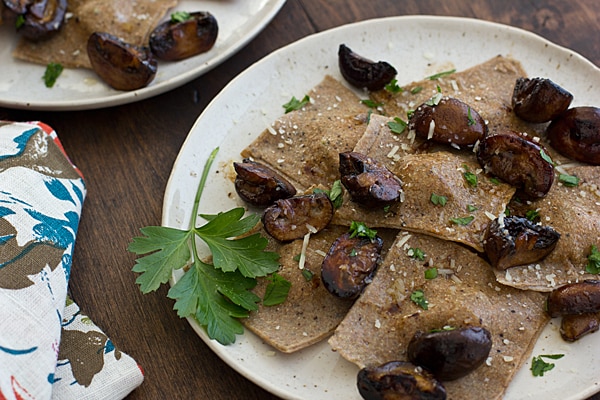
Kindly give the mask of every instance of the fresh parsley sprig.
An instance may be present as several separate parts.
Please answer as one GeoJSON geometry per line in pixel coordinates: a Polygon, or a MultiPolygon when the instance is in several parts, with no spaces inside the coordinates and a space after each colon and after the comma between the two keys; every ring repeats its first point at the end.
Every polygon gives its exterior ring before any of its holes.
{"type": "Polygon", "coordinates": [[[168,281],[173,271],[188,267],[187,271],[168,292],[168,297],[176,301],[174,307],[180,317],[193,317],[206,328],[209,337],[223,344],[234,343],[237,334],[243,333],[243,327],[238,318],[247,317],[249,312],[258,308],[259,297],[251,291],[256,285],[256,278],[265,276],[279,270],[278,253],[264,251],[268,241],[258,233],[248,234],[258,223],[260,217],[254,214],[244,217],[244,208],[237,208],[214,215],[200,215],[207,223],[197,228],[197,221],[199,204],[209,171],[218,151],[217,147],[210,155],[206,163],[196,195],[189,230],[184,230],[161,226],[149,226],[141,229],[142,236],[133,238],[128,247],[128,251],[144,256],[137,259],[132,271],[141,273],[136,280],[143,294],[154,291],[168,281]],[[201,260],[198,254],[196,237],[205,242],[212,253],[212,264],[201,260]]]}

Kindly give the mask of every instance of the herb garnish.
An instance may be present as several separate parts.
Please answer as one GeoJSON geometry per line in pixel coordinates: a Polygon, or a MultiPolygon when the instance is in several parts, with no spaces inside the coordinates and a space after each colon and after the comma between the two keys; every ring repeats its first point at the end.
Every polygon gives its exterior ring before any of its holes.
{"type": "Polygon", "coordinates": [[[293,95],[292,97],[288,103],[283,104],[283,106],[282,106],[285,110],[285,114],[286,114],[292,111],[301,109],[303,107],[308,103],[310,102],[310,97],[306,94],[301,101],[297,99],[293,95]]]}
{"type": "Polygon", "coordinates": [[[410,91],[411,94],[417,94],[423,90],[423,87],[421,86],[417,86],[413,88],[410,91]]]}
{"type": "Polygon", "coordinates": [[[444,71],[430,76],[426,79],[432,80],[436,80],[440,78],[445,76],[450,75],[456,72],[456,69],[450,69],[452,70],[444,71]]]}
{"type": "Polygon", "coordinates": [[[419,289],[411,293],[410,298],[410,300],[414,302],[417,306],[421,307],[424,310],[428,310],[428,304],[429,304],[426,298],[425,297],[423,290],[419,289]]]}
{"type": "Polygon", "coordinates": [[[396,134],[400,134],[404,132],[406,129],[408,124],[404,121],[398,117],[395,117],[393,121],[389,121],[388,124],[387,124],[392,133],[396,134]]]}
{"type": "Polygon", "coordinates": [[[410,248],[407,253],[410,257],[416,259],[420,261],[424,261],[425,257],[425,254],[422,249],[418,248],[410,248]]]}
{"type": "Polygon", "coordinates": [[[385,90],[391,93],[399,93],[403,91],[403,88],[398,85],[398,83],[397,79],[392,79],[384,88],[385,90]]]}
{"type": "Polygon", "coordinates": [[[465,172],[464,171],[463,176],[466,181],[469,185],[473,187],[477,187],[478,181],[477,175],[476,174],[471,172],[466,164],[463,164],[463,168],[465,172]]]}
{"type": "Polygon", "coordinates": [[[273,273],[270,277],[266,278],[270,281],[267,286],[263,300],[263,305],[268,306],[272,306],[280,304],[287,298],[289,291],[291,287],[291,283],[277,273],[273,273]]]}
{"type": "Polygon", "coordinates": [[[313,279],[314,275],[314,273],[308,269],[306,268],[305,268],[301,270],[301,273],[304,278],[306,281],[310,281],[313,279]]]}
{"type": "Polygon", "coordinates": [[[58,63],[50,62],[46,67],[43,77],[44,82],[46,87],[50,88],[53,87],[56,81],[61,74],[64,68],[63,68],[62,64],[58,63]]]}
{"type": "Polygon", "coordinates": [[[432,193],[430,199],[431,202],[435,205],[445,206],[447,203],[447,197],[442,195],[438,195],[434,193],[432,193]]]}
{"type": "Polygon", "coordinates": [[[553,160],[551,158],[544,150],[545,149],[540,149],[540,154],[541,158],[552,165],[555,165],[553,160]]]}
{"type": "Polygon", "coordinates": [[[186,21],[192,18],[191,14],[189,12],[183,11],[176,11],[171,14],[171,22],[173,23],[177,23],[186,21]]]}
{"type": "Polygon", "coordinates": [[[587,258],[588,262],[586,266],[586,272],[593,274],[599,274],[600,272],[600,253],[596,245],[591,245],[590,252],[590,253],[587,258]]]}
{"type": "Polygon", "coordinates": [[[425,102],[426,105],[430,106],[434,106],[438,105],[443,97],[442,93],[438,92],[425,102]]]}
{"type": "Polygon", "coordinates": [[[378,103],[370,99],[364,99],[360,101],[360,102],[366,106],[373,109],[377,109],[379,107],[383,106],[383,103],[378,103]]]}
{"type": "Polygon", "coordinates": [[[476,122],[472,116],[471,111],[471,107],[468,107],[468,116],[467,114],[468,122],[468,126],[476,125],[475,124],[476,122]]]}
{"type": "Polygon", "coordinates": [[[237,318],[247,317],[249,312],[256,309],[260,298],[250,290],[256,285],[256,278],[269,275],[279,269],[278,253],[264,251],[268,241],[257,233],[246,236],[260,220],[260,216],[255,214],[244,217],[244,208],[237,208],[214,215],[199,215],[209,222],[196,228],[200,198],[218,147],[210,155],[205,165],[195,198],[189,230],[178,229],[162,226],[150,226],[139,229],[144,236],[134,237],[127,250],[138,255],[147,254],[137,259],[132,271],[141,273],[136,280],[143,294],[154,291],[168,281],[173,271],[190,267],[168,292],[167,297],[176,300],[174,307],[181,318],[192,316],[207,329],[208,336],[224,345],[233,343],[237,334],[243,333],[243,327],[237,318]],[[201,260],[197,251],[196,236],[204,241],[212,252],[212,264],[201,260]]]}
{"type": "Polygon", "coordinates": [[[313,190],[313,193],[324,193],[328,196],[332,203],[335,209],[340,208],[343,202],[343,186],[340,180],[334,181],[330,190],[328,191],[317,188],[313,190]]]}
{"type": "Polygon", "coordinates": [[[556,354],[554,355],[542,355],[535,357],[533,357],[531,366],[530,370],[532,371],[533,376],[543,376],[545,372],[547,372],[553,369],[555,365],[554,363],[548,363],[541,358],[547,358],[555,360],[562,358],[565,354],[556,354]]]}
{"type": "Polygon", "coordinates": [[[565,174],[559,174],[559,181],[565,186],[570,187],[574,187],[579,185],[580,179],[576,176],[565,174]]]}
{"type": "Polygon", "coordinates": [[[526,211],[525,215],[526,219],[527,219],[533,222],[534,221],[539,218],[539,210],[537,209],[534,209],[526,211]]]}
{"type": "Polygon", "coordinates": [[[467,211],[469,212],[473,212],[478,210],[477,206],[470,204],[468,205],[467,206],[467,211]]]}
{"type": "Polygon", "coordinates": [[[467,225],[474,220],[474,216],[469,216],[465,217],[462,217],[452,218],[449,220],[455,224],[460,225],[462,226],[467,225]]]}
{"type": "Polygon", "coordinates": [[[352,221],[349,230],[350,234],[350,238],[359,237],[365,237],[371,240],[375,239],[378,232],[367,227],[367,225],[361,222],[352,221]]]}
{"type": "Polygon", "coordinates": [[[434,279],[438,276],[438,272],[437,268],[433,267],[432,268],[426,269],[424,273],[424,278],[430,280],[430,279],[434,279]]]}

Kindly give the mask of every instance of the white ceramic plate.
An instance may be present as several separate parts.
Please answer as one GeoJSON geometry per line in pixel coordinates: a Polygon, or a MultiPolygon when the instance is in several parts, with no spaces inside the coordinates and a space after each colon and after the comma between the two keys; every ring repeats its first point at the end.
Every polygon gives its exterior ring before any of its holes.
{"type": "Polygon", "coordinates": [[[205,1],[193,0],[181,0],[175,9],[186,11],[210,11],[216,18],[219,25],[219,35],[213,48],[207,52],[179,62],[159,62],[157,77],[146,87],[138,90],[125,92],[114,90],[100,80],[91,70],[79,69],[65,69],[53,88],[46,88],[42,77],[45,70],[45,66],[15,60],[11,55],[18,39],[11,26],[2,26],[0,30],[0,62],[2,74],[0,81],[0,106],[12,108],[44,110],[76,110],[108,107],[138,101],[167,91],[182,85],[210,70],[224,61],[253,39],[271,20],[283,5],[286,0],[209,0],[205,1]]]}
{"type": "MultiPolygon", "coordinates": [[[[182,148],[171,175],[164,199],[163,225],[187,229],[195,193],[203,167],[209,153],[219,145],[220,151],[204,192],[200,207],[201,213],[216,213],[238,205],[231,181],[224,177],[223,168],[230,160],[240,160],[239,152],[283,112],[282,105],[293,96],[301,98],[327,74],[342,79],[337,66],[337,47],[343,42],[355,51],[372,59],[389,61],[399,69],[399,82],[407,83],[453,67],[461,70],[501,54],[521,60],[529,75],[548,77],[574,94],[574,105],[600,105],[600,69],[574,52],[555,45],[529,32],[502,25],[468,19],[420,16],[415,17],[396,17],[367,21],[340,27],[308,37],[279,50],[261,60],[233,80],[210,104],[196,122],[182,148]]],[[[191,324],[208,346],[234,369],[259,385],[281,397],[293,399],[360,399],[355,385],[357,368],[333,353],[325,341],[292,355],[277,353],[248,331],[231,346],[222,346],[208,339],[203,329],[192,319],[191,324]]],[[[588,336],[574,344],[567,344],[559,337],[557,324],[549,324],[537,343],[532,355],[564,353],[565,357],[555,362],[556,368],[544,376],[534,378],[529,370],[530,362],[526,363],[507,390],[506,399],[554,398],[581,399],[599,390],[597,369],[600,364],[600,333],[588,336]]],[[[181,276],[174,274],[172,284],[181,276]]]]}

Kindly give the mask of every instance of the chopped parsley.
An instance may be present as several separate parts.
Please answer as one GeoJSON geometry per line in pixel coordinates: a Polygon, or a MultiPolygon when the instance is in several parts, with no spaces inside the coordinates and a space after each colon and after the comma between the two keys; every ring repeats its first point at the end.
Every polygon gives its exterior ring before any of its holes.
{"type": "Polygon", "coordinates": [[[544,150],[545,149],[540,149],[540,154],[541,158],[552,165],[555,165],[553,160],[551,158],[544,150]]]}
{"type": "Polygon", "coordinates": [[[378,103],[370,99],[364,99],[360,101],[360,102],[366,106],[373,109],[377,109],[379,107],[383,106],[383,103],[378,103]]]}
{"type": "Polygon", "coordinates": [[[292,111],[301,109],[303,107],[308,103],[310,102],[310,97],[307,95],[305,95],[302,100],[300,100],[296,99],[294,95],[287,104],[286,102],[282,107],[286,110],[285,111],[286,114],[292,111]]]}
{"type": "Polygon", "coordinates": [[[425,297],[423,290],[419,289],[411,293],[410,298],[410,300],[414,302],[417,306],[421,307],[424,310],[428,310],[428,304],[429,304],[426,298],[425,297]]]}
{"type": "Polygon", "coordinates": [[[16,29],[18,29],[22,27],[25,23],[25,15],[23,14],[19,14],[16,19],[15,21],[15,25],[16,29]]]}
{"type": "Polygon", "coordinates": [[[44,82],[46,87],[49,88],[53,87],[56,81],[63,71],[63,66],[59,63],[50,62],[52,63],[47,64],[43,77],[44,82]]]}
{"type": "Polygon", "coordinates": [[[416,259],[420,261],[424,261],[425,257],[425,254],[422,249],[418,248],[410,248],[407,253],[411,258],[416,259]]]}
{"type": "Polygon", "coordinates": [[[384,88],[385,90],[391,93],[400,93],[403,91],[402,87],[399,86],[398,83],[397,79],[392,79],[384,88]]]}
{"type": "Polygon", "coordinates": [[[456,72],[456,69],[450,69],[452,70],[444,71],[430,76],[426,79],[432,80],[436,80],[443,77],[450,75],[456,72]]]}
{"type": "Polygon", "coordinates": [[[192,16],[189,12],[183,11],[176,11],[171,14],[171,22],[173,23],[177,23],[186,21],[192,18],[192,16]]]}
{"type": "Polygon", "coordinates": [[[463,164],[463,168],[465,172],[464,171],[463,176],[467,183],[472,187],[477,187],[478,181],[477,175],[474,173],[470,172],[468,166],[465,164],[463,164]]]}
{"type": "Polygon", "coordinates": [[[350,238],[357,237],[363,237],[371,239],[369,240],[374,240],[378,232],[367,227],[364,223],[360,222],[352,221],[349,229],[350,233],[350,238]]]}
{"type": "MultiPolygon", "coordinates": [[[[238,319],[248,316],[250,311],[257,310],[260,298],[251,291],[256,285],[256,278],[275,273],[279,268],[279,254],[265,250],[268,240],[257,233],[246,235],[260,222],[260,216],[256,214],[245,215],[245,210],[239,207],[213,215],[198,214],[198,209],[201,196],[218,149],[217,147],[210,155],[204,167],[191,214],[192,218],[188,229],[179,229],[162,226],[150,226],[139,229],[143,236],[133,238],[127,251],[143,256],[136,259],[133,271],[141,274],[135,279],[143,294],[157,290],[161,284],[167,283],[174,270],[187,270],[166,295],[175,301],[174,308],[180,317],[193,317],[206,329],[209,337],[224,345],[234,343],[237,335],[243,333],[243,326],[238,319]],[[197,237],[205,243],[212,254],[211,262],[203,261],[197,251],[197,237]],[[207,222],[197,228],[197,216],[204,218],[207,222]]],[[[284,284],[277,277],[273,277],[276,286],[273,290],[281,295],[281,289],[276,287],[284,284]]],[[[275,300],[271,298],[267,301],[273,304],[275,300]]]]}
{"type": "Polygon", "coordinates": [[[564,174],[559,174],[559,181],[565,186],[570,187],[574,187],[579,185],[580,179],[577,177],[572,175],[564,174]]]}
{"type": "Polygon", "coordinates": [[[420,93],[423,89],[423,87],[421,86],[417,86],[413,88],[410,91],[411,94],[416,94],[420,93]]]}
{"type": "Polygon", "coordinates": [[[331,189],[328,191],[317,188],[313,190],[313,193],[326,193],[329,198],[333,204],[334,208],[336,209],[340,208],[343,202],[343,186],[340,180],[336,180],[332,185],[331,189]]]}
{"type": "Polygon", "coordinates": [[[593,274],[599,274],[600,272],[600,253],[596,245],[591,245],[590,252],[590,253],[587,258],[588,262],[586,266],[586,272],[593,274]]]}
{"type": "Polygon", "coordinates": [[[447,326],[444,326],[440,329],[432,329],[428,332],[433,333],[448,331],[452,331],[457,329],[457,328],[450,325],[445,325],[447,326]]]}
{"type": "Polygon", "coordinates": [[[525,215],[526,219],[527,219],[533,222],[534,221],[538,219],[540,215],[539,212],[539,210],[535,209],[534,210],[530,210],[526,211],[525,215]]]}
{"type": "Polygon", "coordinates": [[[314,276],[314,273],[308,269],[306,268],[305,268],[301,270],[301,273],[304,278],[307,282],[312,280],[314,276]]]}
{"type": "Polygon", "coordinates": [[[279,274],[275,273],[266,279],[270,281],[267,286],[263,300],[263,305],[268,306],[272,306],[280,304],[285,301],[288,295],[289,291],[291,287],[291,282],[282,277],[279,274]]]}
{"type": "Polygon", "coordinates": [[[395,117],[393,121],[389,121],[388,124],[387,124],[392,133],[396,134],[400,134],[404,132],[405,131],[407,127],[407,123],[398,117],[395,117]]]}
{"type": "Polygon", "coordinates": [[[554,363],[550,363],[543,360],[544,357],[549,359],[556,360],[562,358],[565,354],[556,354],[554,355],[542,355],[535,357],[533,357],[531,366],[530,370],[531,370],[534,377],[543,376],[545,372],[547,372],[553,369],[555,365],[554,363]]]}
{"type": "Polygon", "coordinates": [[[450,221],[455,224],[460,225],[462,226],[467,225],[474,220],[474,216],[469,216],[465,217],[451,218],[450,221]]]}
{"type": "Polygon", "coordinates": [[[434,279],[438,276],[438,272],[437,268],[433,267],[432,268],[426,269],[424,273],[424,278],[430,280],[430,279],[434,279]]]}
{"type": "Polygon", "coordinates": [[[499,179],[494,177],[490,177],[492,178],[489,178],[489,180],[492,184],[497,185],[499,185],[501,183],[499,179]]]}
{"type": "Polygon", "coordinates": [[[468,107],[468,113],[467,117],[468,121],[468,125],[471,126],[476,124],[476,122],[472,116],[471,111],[471,107],[468,107]]]}
{"type": "Polygon", "coordinates": [[[469,212],[473,212],[478,210],[478,208],[474,205],[471,204],[467,205],[467,211],[469,212]]]}
{"type": "Polygon", "coordinates": [[[437,93],[425,102],[426,105],[431,106],[435,106],[439,104],[443,97],[442,93],[439,92],[437,93]]]}
{"type": "Polygon", "coordinates": [[[442,195],[438,195],[434,193],[432,193],[430,199],[431,202],[435,205],[445,206],[447,203],[447,197],[442,195]]]}

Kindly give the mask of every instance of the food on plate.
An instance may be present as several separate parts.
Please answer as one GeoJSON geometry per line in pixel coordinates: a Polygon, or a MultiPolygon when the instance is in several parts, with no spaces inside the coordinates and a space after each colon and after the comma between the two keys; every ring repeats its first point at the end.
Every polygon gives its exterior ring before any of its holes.
{"type": "Polygon", "coordinates": [[[364,368],[359,371],[357,378],[357,388],[362,397],[367,400],[403,399],[416,400],[426,399],[429,400],[446,400],[446,391],[442,384],[436,380],[434,376],[427,371],[408,362],[393,361],[377,366],[364,368]]]}
{"type": "Polygon", "coordinates": [[[338,50],[338,63],[340,71],[343,76],[349,83],[358,88],[365,88],[372,91],[383,89],[385,85],[391,82],[395,77],[397,73],[396,69],[387,62],[383,61],[375,62],[361,56],[353,51],[345,45],[341,44],[338,50]]]}
{"type": "Polygon", "coordinates": [[[492,346],[491,333],[485,328],[478,326],[466,326],[461,328],[448,327],[430,332],[417,332],[408,344],[407,357],[412,363],[421,367],[432,373],[438,380],[443,381],[455,380],[468,374],[483,364],[488,357],[492,346]]]}
{"type": "Polygon", "coordinates": [[[556,317],[566,315],[600,312],[600,280],[585,280],[581,282],[572,283],[565,285],[553,290],[549,295],[547,301],[547,311],[550,317],[556,317]]]}
{"type": "Polygon", "coordinates": [[[153,53],[160,59],[172,61],[182,60],[207,51],[211,49],[215,43],[218,35],[218,24],[216,19],[210,12],[200,12],[184,13],[174,13],[171,19],[160,24],[151,32],[149,39],[149,45],[153,53]]]}
{"type": "Polygon", "coordinates": [[[57,33],[60,29],[63,23],[67,9],[67,0],[44,0],[32,2],[19,1],[15,0],[4,0],[4,9],[0,10],[3,15],[3,19],[15,24],[18,33],[29,40],[36,41],[44,40],[57,33]]]}
{"type": "Polygon", "coordinates": [[[554,119],[547,128],[546,132],[550,144],[561,154],[574,160],[595,165],[600,165],[600,108],[589,106],[571,108],[554,119]]]}
{"type": "Polygon", "coordinates": [[[93,70],[108,84],[115,89],[120,90],[134,90],[147,86],[155,77],[157,70],[157,62],[148,47],[140,46],[136,46],[126,43],[114,35],[102,32],[95,32],[90,35],[87,44],[87,51],[93,70]]]}
{"type": "Polygon", "coordinates": [[[455,98],[449,97],[443,97],[440,92],[439,96],[436,96],[417,107],[411,115],[409,121],[409,128],[415,131],[416,135],[427,140],[431,140],[435,142],[460,147],[471,147],[483,139],[487,132],[487,126],[485,122],[478,112],[469,105],[455,98]]]}
{"type": "Polygon", "coordinates": [[[371,280],[378,266],[383,245],[383,239],[374,232],[370,235],[362,235],[352,232],[343,234],[334,241],[321,264],[321,279],[326,289],[336,296],[343,298],[356,298],[371,280]]]}
{"type": "Polygon", "coordinates": [[[370,208],[374,208],[378,207],[383,208],[402,201],[403,197],[402,181],[389,170],[384,165],[373,159],[360,153],[354,152],[344,152],[339,154],[339,166],[341,182],[347,190],[353,201],[366,207],[370,208]]]}
{"type": "Polygon", "coordinates": [[[568,109],[573,99],[572,94],[550,80],[545,78],[531,78],[521,77],[516,80],[512,98],[512,107],[515,114],[526,121],[537,123],[549,122],[568,109]]]}
{"type": "Polygon", "coordinates": [[[528,139],[525,135],[510,130],[506,130],[488,135],[480,142],[477,151],[477,157],[484,170],[514,186],[525,199],[535,199],[544,197],[552,186],[554,179],[554,167],[552,161],[547,154],[547,150],[540,144],[528,139]]]}
{"type": "Polygon", "coordinates": [[[561,320],[560,333],[562,338],[566,341],[573,342],[578,340],[586,335],[593,333],[599,330],[600,326],[600,313],[585,313],[581,314],[564,315],[561,320]]]}
{"type": "Polygon", "coordinates": [[[265,209],[262,217],[262,221],[265,230],[269,235],[278,240],[284,242],[299,239],[310,233],[317,233],[326,227],[330,222],[333,216],[334,208],[332,203],[328,195],[324,193],[316,193],[300,196],[295,196],[290,198],[277,200],[274,204],[265,209]]]}
{"type": "Polygon", "coordinates": [[[551,227],[538,224],[524,217],[502,215],[489,223],[484,240],[484,249],[487,257],[493,267],[501,270],[505,270],[514,266],[533,263],[541,260],[553,251],[561,235],[551,227]]]}
{"type": "Polygon", "coordinates": [[[243,200],[255,206],[268,206],[277,200],[292,197],[297,193],[296,189],[292,184],[273,169],[249,159],[244,159],[243,162],[234,162],[233,165],[236,172],[236,177],[234,183],[236,191],[243,200]]]}

